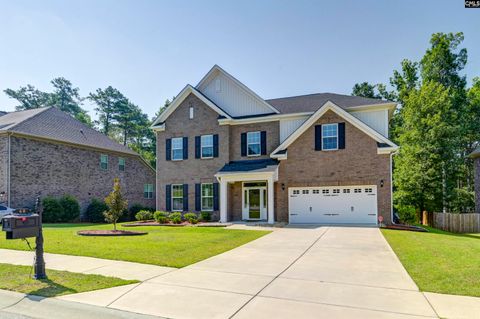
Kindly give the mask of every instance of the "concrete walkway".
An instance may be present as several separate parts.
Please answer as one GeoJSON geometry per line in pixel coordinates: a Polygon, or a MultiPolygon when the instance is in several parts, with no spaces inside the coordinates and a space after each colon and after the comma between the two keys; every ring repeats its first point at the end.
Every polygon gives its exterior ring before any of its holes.
{"type": "MultiPolygon", "coordinates": [[[[148,271],[138,264],[143,275],[142,283],[96,291],[58,297],[57,301],[71,301],[149,315],[171,318],[344,318],[476,318],[480,312],[480,298],[463,297],[425,293],[420,292],[377,228],[345,227],[318,227],[314,228],[293,228],[275,229],[271,234],[230,251],[178,270],[164,267],[148,266],[148,271]]],[[[123,262],[115,262],[87,270],[86,266],[73,271],[106,274],[133,280],[135,263],[130,270],[122,270],[123,262]]],[[[49,268],[55,266],[54,255],[46,257],[49,268]]],[[[0,262],[5,262],[4,257],[12,252],[0,250],[0,262]]],[[[76,259],[85,257],[62,256],[76,259]]],[[[90,267],[94,261],[89,259],[90,267]]]]}

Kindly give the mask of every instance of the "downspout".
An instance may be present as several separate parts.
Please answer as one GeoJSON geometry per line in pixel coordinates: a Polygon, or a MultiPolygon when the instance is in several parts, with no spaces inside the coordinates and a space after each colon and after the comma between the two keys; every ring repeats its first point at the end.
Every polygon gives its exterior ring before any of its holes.
{"type": "Polygon", "coordinates": [[[390,153],[390,179],[391,197],[391,220],[392,224],[395,224],[393,216],[393,156],[399,153],[397,149],[395,152],[390,153]]]}
{"type": "Polygon", "coordinates": [[[11,133],[8,133],[7,136],[7,146],[8,150],[7,163],[7,199],[8,203],[7,206],[10,207],[11,207],[10,189],[10,185],[11,167],[11,133]]]}

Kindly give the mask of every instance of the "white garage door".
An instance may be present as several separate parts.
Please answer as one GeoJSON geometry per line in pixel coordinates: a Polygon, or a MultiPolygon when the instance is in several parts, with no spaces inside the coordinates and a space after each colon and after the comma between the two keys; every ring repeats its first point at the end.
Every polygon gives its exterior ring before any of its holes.
{"type": "Polygon", "coordinates": [[[365,186],[350,186],[344,187],[340,186],[326,187],[299,187],[289,188],[289,209],[290,223],[308,223],[331,224],[377,224],[377,190],[375,185],[369,185],[365,186]]]}

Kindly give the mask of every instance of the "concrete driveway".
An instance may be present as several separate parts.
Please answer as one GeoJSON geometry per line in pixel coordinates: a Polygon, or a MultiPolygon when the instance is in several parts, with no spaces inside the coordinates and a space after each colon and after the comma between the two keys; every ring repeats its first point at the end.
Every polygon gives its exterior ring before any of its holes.
{"type": "Polygon", "coordinates": [[[108,291],[93,292],[62,297],[67,300],[85,302],[102,300],[103,305],[111,308],[170,318],[366,318],[404,318],[437,317],[429,303],[406,272],[377,228],[353,227],[319,227],[302,229],[289,228],[277,229],[270,234],[238,248],[179,270],[168,272],[138,284],[127,287],[113,288],[108,291]]]}

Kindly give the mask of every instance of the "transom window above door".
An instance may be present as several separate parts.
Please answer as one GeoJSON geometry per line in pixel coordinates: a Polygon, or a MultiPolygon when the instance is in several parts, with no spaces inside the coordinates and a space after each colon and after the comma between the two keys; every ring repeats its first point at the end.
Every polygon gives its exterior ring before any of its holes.
{"type": "Polygon", "coordinates": [[[261,154],[261,133],[258,131],[254,132],[248,132],[247,135],[247,156],[260,156],[261,154]]]}
{"type": "Polygon", "coordinates": [[[326,124],[322,125],[322,149],[325,150],[337,150],[338,148],[338,124],[336,123],[334,124],[326,124]]]}
{"type": "Polygon", "coordinates": [[[201,158],[213,158],[214,154],[213,153],[214,149],[213,140],[213,135],[202,135],[201,138],[201,158]]]}
{"type": "Polygon", "coordinates": [[[177,138],[173,138],[171,139],[172,149],[172,157],[171,155],[172,160],[182,160],[183,158],[183,138],[181,137],[177,138]]]}

